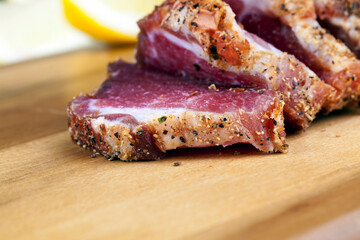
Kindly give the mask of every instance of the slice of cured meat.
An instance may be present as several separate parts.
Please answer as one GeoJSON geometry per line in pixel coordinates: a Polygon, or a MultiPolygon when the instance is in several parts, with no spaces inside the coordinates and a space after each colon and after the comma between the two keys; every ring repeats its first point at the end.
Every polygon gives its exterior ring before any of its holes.
{"type": "Polygon", "coordinates": [[[81,146],[92,149],[110,158],[118,158],[123,160],[156,159],[160,158],[166,150],[181,148],[217,146],[221,145],[225,146],[240,143],[248,143],[265,152],[285,152],[287,148],[283,119],[283,110],[284,102],[276,91],[268,90],[261,90],[218,87],[173,76],[164,73],[141,69],[138,66],[120,61],[109,65],[109,77],[95,93],[77,96],[69,103],[68,110],[70,135],[75,142],[81,146]]]}
{"type": "Polygon", "coordinates": [[[356,53],[359,58],[360,56],[360,0],[315,0],[315,4],[316,12],[321,24],[328,29],[337,37],[342,40],[356,53]]]}
{"type": "Polygon", "coordinates": [[[256,34],[280,49],[295,55],[300,60],[313,70],[321,79],[336,89],[336,93],[327,101],[324,111],[329,112],[336,109],[340,109],[349,103],[357,102],[360,94],[360,63],[352,52],[342,43],[320,26],[316,19],[314,4],[313,0],[226,0],[234,10],[237,16],[237,20],[243,25],[246,30],[256,34]]]}
{"type": "Polygon", "coordinates": [[[278,90],[284,94],[285,106],[284,111],[286,126],[298,129],[306,128],[315,117],[331,92],[332,88],[318,79],[317,75],[294,57],[279,50],[254,35],[247,32],[240,27],[235,20],[235,15],[229,6],[221,0],[200,0],[196,1],[168,0],[143,19],[138,23],[141,30],[137,50],[137,59],[139,64],[151,68],[157,68],[175,74],[190,76],[195,79],[210,82],[214,82],[226,85],[238,85],[278,90]]]}

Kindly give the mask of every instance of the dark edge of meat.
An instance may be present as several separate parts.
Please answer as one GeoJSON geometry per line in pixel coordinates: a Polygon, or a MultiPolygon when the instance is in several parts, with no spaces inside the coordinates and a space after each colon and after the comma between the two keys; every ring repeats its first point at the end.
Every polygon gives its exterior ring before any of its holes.
{"type": "MultiPolygon", "coordinates": [[[[141,126],[141,134],[135,134],[131,130],[131,135],[134,141],[133,143],[135,151],[132,151],[127,159],[122,159],[119,157],[120,153],[116,153],[104,139],[106,134],[114,135],[114,132],[105,128],[105,126],[101,133],[96,133],[92,127],[91,120],[96,118],[95,116],[89,117],[79,117],[75,115],[71,108],[71,101],[67,109],[68,115],[68,125],[71,138],[73,142],[80,146],[84,148],[90,149],[105,156],[108,160],[117,160],[119,159],[124,161],[139,160],[157,160],[164,156],[164,153],[159,150],[154,143],[154,141],[151,134],[146,126],[141,126]]],[[[123,137],[119,133],[119,140],[123,137]]]]}

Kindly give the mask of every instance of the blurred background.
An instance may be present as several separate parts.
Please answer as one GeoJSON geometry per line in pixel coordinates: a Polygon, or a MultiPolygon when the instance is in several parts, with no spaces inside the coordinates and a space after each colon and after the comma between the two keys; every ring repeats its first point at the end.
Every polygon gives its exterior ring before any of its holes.
{"type": "Polygon", "coordinates": [[[123,45],[136,42],[136,37],[138,30],[136,23],[143,16],[152,11],[155,5],[161,3],[161,0],[0,0],[0,66],[48,56],[86,48],[101,47],[109,47],[123,45]]]}

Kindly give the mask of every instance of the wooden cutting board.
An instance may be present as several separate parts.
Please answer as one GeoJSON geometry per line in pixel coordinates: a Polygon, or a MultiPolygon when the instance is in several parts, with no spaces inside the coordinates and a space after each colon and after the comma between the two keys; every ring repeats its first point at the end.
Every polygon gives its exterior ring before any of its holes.
{"type": "Polygon", "coordinates": [[[239,145],[227,148],[215,148],[191,150],[176,150],[169,153],[168,157],[160,161],[126,163],[118,161],[109,162],[102,157],[90,158],[91,152],[80,148],[71,142],[67,130],[66,106],[70,99],[81,92],[91,92],[106,78],[106,64],[118,56],[129,61],[133,60],[134,46],[125,48],[86,50],[0,68],[0,239],[167,239],[180,238],[203,239],[267,239],[300,238],[332,232],[336,239],[349,239],[360,234],[351,224],[360,216],[356,214],[360,205],[360,110],[346,110],[316,120],[307,131],[289,135],[290,152],[286,154],[263,154],[246,145],[239,145]],[[181,166],[173,166],[176,161],[181,166]]]}

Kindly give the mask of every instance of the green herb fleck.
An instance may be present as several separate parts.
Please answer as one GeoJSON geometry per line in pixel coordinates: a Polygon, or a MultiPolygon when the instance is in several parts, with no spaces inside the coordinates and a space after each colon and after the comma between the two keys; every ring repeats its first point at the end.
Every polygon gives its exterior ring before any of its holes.
{"type": "Polygon", "coordinates": [[[165,116],[161,116],[163,117],[158,118],[159,123],[162,123],[166,121],[167,117],[165,116]]]}

